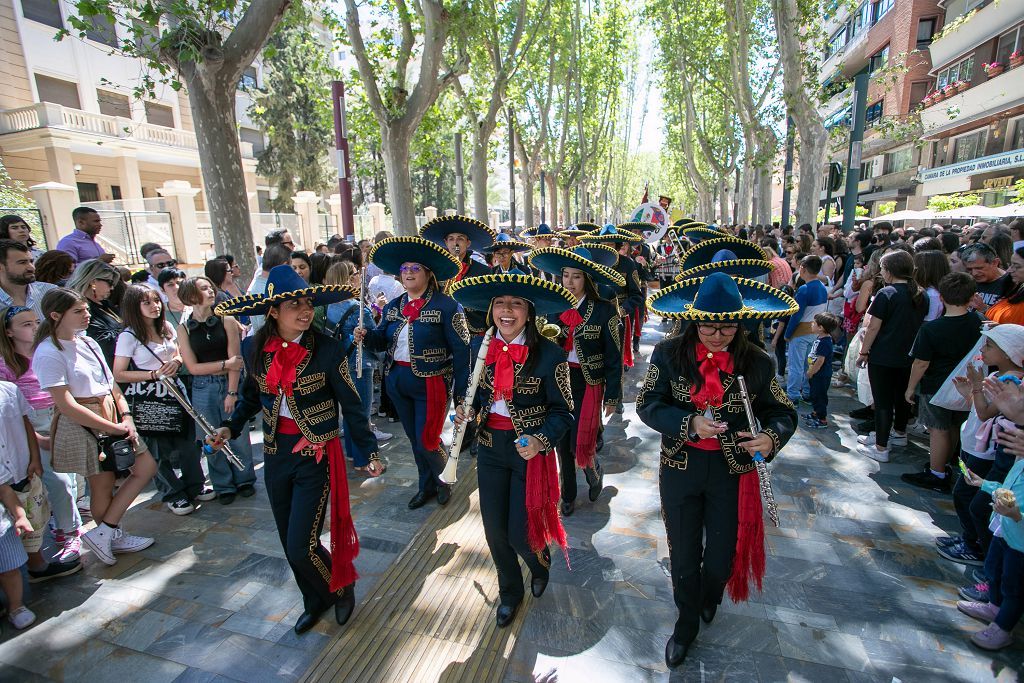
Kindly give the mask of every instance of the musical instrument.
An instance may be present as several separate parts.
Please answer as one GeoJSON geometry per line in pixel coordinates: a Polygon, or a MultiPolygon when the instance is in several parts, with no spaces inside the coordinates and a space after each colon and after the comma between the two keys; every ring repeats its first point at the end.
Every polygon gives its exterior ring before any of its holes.
{"type": "MultiPolygon", "coordinates": [[[[366,280],[364,268],[360,275],[360,290],[358,303],[359,327],[363,327],[364,304],[366,280]]],[[[364,343],[361,337],[357,344],[356,363],[356,374],[357,378],[361,379],[363,370],[363,355],[364,343]]]]}
{"type": "MultiPolygon", "coordinates": [[[[216,430],[203,415],[196,411],[188,399],[181,391],[174,378],[158,375],[158,379],[172,397],[173,396],[184,409],[196,422],[207,436],[215,436],[216,430]]],[[[231,465],[240,471],[245,470],[245,465],[231,449],[226,441],[221,448],[231,465]]],[[[204,444],[203,451],[210,456],[215,450],[208,444],[204,444]]]]}
{"type": "MultiPolygon", "coordinates": [[[[489,346],[496,331],[493,326],[487,330],[482,341],[470,379],[470,383],[461,405],[464,416],[468,419],[479,383],[484,371],[486,358],[489,346]]],[[[456,423],[453,432],[453,436],[448,458],[444,469],[439,478],[444,484],[454,484],[457,480],[457,463],[466,429],[465,422],[461,424],[456,423]]]]}
{"type": "MultiPolygon", "coordinates": [[[[753,457],[760,484],[760,489],[769,517],[776,527],[780,526],[777,505],[774,497],[769,473],[766,462],[762,454],[758,450],[753,457]]],[[[737,374],[737,382],[747,418],[750,426],[749,430],[751,434],[757,434],[759,429],[745,381],[743,376],[737,374]]]]}

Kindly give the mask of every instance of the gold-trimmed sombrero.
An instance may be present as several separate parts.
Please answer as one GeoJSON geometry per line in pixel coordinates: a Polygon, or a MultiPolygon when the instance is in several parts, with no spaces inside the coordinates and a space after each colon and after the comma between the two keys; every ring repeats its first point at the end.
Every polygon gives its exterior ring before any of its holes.
{"type": "Polygon", "coordinates": [[[491,245],[495,240],[495,233],[489,226],[478,220],[467,216],[455,215],[451,216],[439,216],[425,223],[419,232],[419,236],[443,246],[448,235],[455,233],[464,234],[470,241],[472,248],[479,251],[491,245]]]}
{"type": "Polygon", "coordinates": [[[719,238],[725,236],[723,232],[705,225],[691,225],[681,229],[679,232],[686,238],[695,243],[703,240],[719,238]]]}
{"type": "Polygon", "coordinates": [[[704,276],[715,271],[720,271],[732,276],[747,278],[758,278],[774,270],[774,264],[769,261],[767,253],[760,247],[752,242],[731,236],[722,237],[700,241],[682,255],[680,264],[681,272],[676,278],[677,281],[704,276]]]}
{"type": "Polygon", "coordinates": [[[589,241],[582,244],[591,253],[591,260],[600,265],[615,269],[613,268],[618,264],[619,257],[618,251],[611,245],[598,242],[589,241]]]}
{"type": "Polygon", "coordinates": [[[520,233],[519,237],[522,239],[547,238],[554,238],[559,234],[552,230],[549,225],[545,223],[538,224],[538,226],[524,229],[520,233]]]}
{"type": "Polygon", "coordinates": [[[527,243],[516,239],[505,233],[499,233],[496,237],[495,242],[491,245],[480,250],[484,253],[492,254],[501,249],[508,249],[514,253],[530,251],[533,247],[527,243]]]}
{"type": "Polygon", "coordinates": [[[460,261],[444,247],[433,241],[415,236],[396,236],[387,238],[375,244],[369,252],[369,260],[387,273],[395,276],[399,276],[401,264],[409,262],[421,264],[430,270],[439,282],[447,280],[458,274],[460,267],[460,261]]]}
{"type": "Polygon", "coordinates": [[[537,315],[549,315],[556,314],[576,306],[578,302],[572,294],[560,284],[552,283],[535,276],[518,273],[503,273],[466,278],[453,284],[451,290],[451,296],[466,308],[482,311],[488,311],[494,297],[509,296],[521,298],[530,301],[533,305],[537,315]]]}
{"type": "Polygon", "coordinates": [[[571,226],[567,229],[559,232],[559,236],[572,236],[578,239],[584,235],[593,231],[600,230],[600,226],[594,223],[583,221],[571,226]]]}
{"type": "Polygon", "coordinates": [[[644,241],[642,237],[626,230],[621,230],[615,225],[609,224],[596,231],[591,232],[581,238],[581,241],[587,242],[610,243],[622,242],[637,243],[644,241]]]}
{"type": "Polygon", "coordinates": [[[283,264],[270,269],[264,294],[248,294],[225,301],[215,306],[215,314],[222,316],[253,315],[264,315],[273,306],[288,300],[303,298],[311,298],[314,306],[321,306],[340,302],[356,296],[356,290],[350,286],[340,285],[309,285],[289,265],[283,264]]]}
{"type": "Polygon", "coordinates": [[[570,249],[555,247],[548,247],[534,250],[529,256],[530,265],[546,273],[560,276],[563,268],[573,268],[584,272],[596,283],[622,287],[626,286],[625,279],[621,274],[609,267],[598,264],[592,258],[590,250],[586,247],[581,246],[570,249]]]}
{"type": "Polygon", "coordinates": [[[645,241],[643,236],[645,231],[657,230],[660,227],[652,223],[639,221],[628,221],[617,226],[617,228],[620,232],[624,231],[633,234],[637,236],[641,242],[645,241]]]}
{"type": "Polygon", "coordinates": [[[776,319],[792,315],[799,311],[799,304],[791,297],[777,289],[766,284],[743,278],[734,278],[724,273],[716,272],[706,277],[687,279],[655,292],[647,301],[649,309],[665,318],[711,322],[776,319]]]}

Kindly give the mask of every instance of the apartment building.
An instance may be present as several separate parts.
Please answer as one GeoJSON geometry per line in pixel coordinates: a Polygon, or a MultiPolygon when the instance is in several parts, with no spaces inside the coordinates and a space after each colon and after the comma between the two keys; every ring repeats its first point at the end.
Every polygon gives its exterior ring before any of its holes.
{"type": "MultiPolygon", "coordinates": [[[[834,140],[832,160],[847,165],[847,136],[842,134],[852,125],[853,77],[865,71],[871,75],[866,97],[866,129],[862,147],[858,202],[877,215],[880,203],[895,202],[897,210],[922,208],[923,202],[919,188],[918,167],[923,161],[919,142],[921,131],[912,113],[934,88],[935,80],[930,52],[932,43],[944,24],[944,8],[939,0],[864,0],[853,10],[847,2],[834,2],[826,14],[826,27],[829,37],[820,70],[820,77],[826,100],[819,109],[834,140]]],[[[834,197],[841,198],[845,191],[841,189],[834,197]]],[[[822,178],[822,202],[826,195],[822,178]]]]}
{"type": "Polygon", "coordinates": [[[947,27],[931,46],[933,66],[931,73],[943,95],[927,100],[921,115],[924,139],[928,141],[920,177],[922,197],[968,191],[980,194],[982,204],[995,207],[1024,199],[1013,195],[1012,185],[1024,176],[1024,68],[1024,7],[1023,1],[967,0],[943,0],[947,27]]]}

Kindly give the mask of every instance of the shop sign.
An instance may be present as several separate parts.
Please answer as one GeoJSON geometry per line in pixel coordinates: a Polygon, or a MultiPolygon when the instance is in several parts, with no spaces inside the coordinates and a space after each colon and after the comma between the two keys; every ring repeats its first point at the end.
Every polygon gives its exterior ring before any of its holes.
{"type": "Polygon", "coordinates": [[[959,176],[990,172],[1024,166],[1024,148],[979,158],[972,160],[926,170],[920,174],[920,182],[927,182],[959,176]]]}
{"type": "Polygon", "coordinates": [[[1014,183],[1014,176],[1010,175],[1011,176],[1004,176],[996,178],[987,179],[983,181],[983,189],[1002,189],[1012,187],[1014,183]]]}

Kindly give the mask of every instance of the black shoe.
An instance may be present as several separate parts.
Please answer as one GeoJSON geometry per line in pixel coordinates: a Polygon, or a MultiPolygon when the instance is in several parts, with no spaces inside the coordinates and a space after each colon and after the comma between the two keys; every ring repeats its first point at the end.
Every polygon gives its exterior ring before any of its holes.
{"type": "Polygon", "coordinates": [[[929,468],[923,471],[914,473],[905,473],[900,476],[902,481],[917,487],[923,488],[942,493],[950,493],[951,489],[951,478],[948,473],[946,477],[940,478],[933,474],[929,468]]]}
{"type": "Polygon", "coordinates": [[[425,505],[428,500],[432,498],[437,494],[433,492],[429,493],[420,491],[408,502],[408,508],[411,510],[417,509],[425,505]]]}
{"type": "Polygon", "coordinates": [[[592,478],[590,471],[586,470],[584,472],[589,486],[588,497],[591,502],[595,502],[599,497],[603,488],[603,469],[598,466],[596,470],[597,476],[592,478]]]}
{"type": "Polygon", "coordinates": [[[710,624],[713,620],[717,612],[718,604],[712,604],[710,605],[706,605],[702,607],[700,615],[702,620],[705,624],[710,624]]]}
{"type": "Polygon", "coordinates": [[[479,440],[474,440],[470,447],[470,457],[475,459],[478,455],[479,445],[479,440]]]}
{"type": "Polygon", "coordinates": [[[29,583],[39,583],[65,576],[73,574],[81,570],[83,566],[80,561],[76,560],[67,562],[58,562],[54,561],[50,562],[46,568],[38,571],[28,569],[29,579],[29,583]]]}
{"type": "Polygon", "coordinates": [[[601,430],[598,435],[596,445],[596,451],[600,453],[603,449],[604,445],[603,430],[601,430]]]}
{"type": "Polygon", "coordinates": [[[848,414],[852,419],[863,420],[874,418],[874,409],[872,405],[857,409],[853,410],[848,414]]]}
{"type": "Polygon", "coordinates": [[[514,620],[518,605],[515,606],[499,605],[496,614],[496,622],[498,627],[502,628],[506,627],[514,620]]]}
{"type": "Polygon", "coordinates": [[[573,501],[562,501],[560,504],[561,513],[563,517],[568,517],[572,515],[574,511],[575,506],[573,501]]]}
{"type": "Polygon", "coordinates": [[[344,587],[342,595],[338,599],[334,606],[335,616],[337,623],[342,626],[346,624],[350,618],[355,608],[355,601],[354,590],[355,582],[344,587]]]}
{"type": "Polygon", "coordinates": [[[868,434],[873,431],[875,431],[875,424],[874,420],[870,420],[853,425],[853,429],[859,434],[868,434]]]}
{"type": "Polygon", "coordinates": [[[437,492],[437,500],[440,506],[444,506],[448,503],[451,497],[451,487],[448,485],[439,485],[437,492]]]}
{"type": "Polygon", "coordinates": [[[633,349],[635,353],[639,353],[640,349],[640,346],[639,339],[634,339],[633,344],[633,349]]]}
{"type": "Polygon", "coordinates": [[[235,501],[236,497],[236,493],[229,492],[219,494],[218,498],[218,502],[222,505],[230,505],[235,501]]]}
{"type": "Polygon", "coordinates": [[[674,637],[670,637],[666,644],[665,653],[665,661],[667,666],[673,669],[679,666],[685,660],[690,644],[681,644],[676,641],[674,637]]]}
{"type": "Polygon", "coordinates": [[[548,577],[535,577],[531,579],[531,593],[536,598],[540,598],[543,594],[548,584],[548,577]]]}
{"type": "Polygon", "coordinates": [[[314,613],[308,612],[304,612],[295,623],[294,628],[294,632],[298,635],[310,630],[315,624],[319,622],[321,614],[320,612],[314,613]]]}
{"type": "Polygon", "coordinates": [[[251,484],[246,484],[238,487],[237,494],[243,497],[250,497],[254,495],[256,491],[255,486],[251,484]]]}

